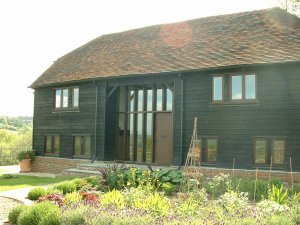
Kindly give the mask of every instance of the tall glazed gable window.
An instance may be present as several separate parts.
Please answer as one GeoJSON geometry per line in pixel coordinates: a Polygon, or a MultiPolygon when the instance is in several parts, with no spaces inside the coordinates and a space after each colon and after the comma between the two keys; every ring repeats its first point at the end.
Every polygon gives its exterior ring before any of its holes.
{"type": "Polygon", "coordinates": [[[66,88],[59,88],[55,89],[55,99],[54,97],[55,105],[54,103],[55,109],[60,110],[71,109],[78,108],[79,106],[79,87],[70,87],[66,88]]]}

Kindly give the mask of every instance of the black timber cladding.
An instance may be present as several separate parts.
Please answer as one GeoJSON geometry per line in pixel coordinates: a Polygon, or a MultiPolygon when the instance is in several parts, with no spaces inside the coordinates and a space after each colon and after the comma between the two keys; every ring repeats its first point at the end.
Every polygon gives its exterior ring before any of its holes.
{"type": "Polygon", "coordinates": [[[217,136],[219,140],[219,147],[217,159],[217,163],[211,166],[224,167],[231,167],[234,157],[237,168],[253,168],[253,137],[257,136],[272,137],[286,137],[285,169],[289,167],[289,157],[292,158],[293,166],[300,168],[299,158],[300,154],[300,74],[300,64],[264,66],[239,69],[229,69],[218,71],[198,72],[169,75],[128,78],[117,78],[113,80],[81,83],[76,84],[80,89],[80,112],[53,112],[53,87],[48,87],[35,89],[35,97],[33,147],[39,155],[43,155],[44,143],[44,134],[61,134],[61,148],[60,157],[72,158],[72,134],[92,134],[92,144],[95,139],[95,125],[96,129],[96,142],[97,160],[114,160],[115,149],[116,105],[116,92],[107,98],[108,94],[113,87],[120,85],[130,85],[153,83],[166,80],[174,83],[173,140],[173,164],[178,165],[184,163],[190,142],[193,126],[194,117],[198,115],[198,136],[217,136]],[[217,105],[211,104],[211,75],[226,73],[247,73],[251,71],[257,75],[257,104],[223,105],[217,105]],[[96,95],[97,93],[97,113],[96,115],[96,95]]]}

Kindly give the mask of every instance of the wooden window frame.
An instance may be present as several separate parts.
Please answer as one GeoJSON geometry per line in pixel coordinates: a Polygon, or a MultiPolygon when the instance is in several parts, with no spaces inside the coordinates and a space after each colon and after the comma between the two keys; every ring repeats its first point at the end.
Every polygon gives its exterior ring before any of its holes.
{"type": "Polygon", "coordinates": [[[80,87],[78,86],[72,86],[70,87],[64,87],[54,88],[54,102],[53,106],[55,111],[64,111],[72,109],[77,109],[79,108],[80,100],[80,87]],[[68,90],[68,106],[66,107],[63,106],[63,90],[68,90]],[[78,106],[74,106],[74,89],[75,89],[78,88],[78,106]],[[56,91],[59,90],[61,91],[60,101],[60,105],[58,108],[56,105],[56,91]]]}
{"type": "Polygon", "coordinates": [[[84,150],[85,142],[85,137],[90,137],[91,144],[90,147],[91,145],[90,153],[88,157],[89,158],[91,157],[92,147],[92,135],[90,134],[76,134],[72,135],[73,137],[73,155],[76,156],[84,157],[85,155],[83,153],[85,149],[84,150]],[[81,137],[80,138],[80,150],[81,154],[75,154],[75,138],[81,137]]]}
{"type": "Polygon", "coordinates": [[[286,139],[284,138],[277,137],[279,138],[272,138],[271,141],[271,148],[272,164],[275,166],[280,166],[284,165],[285,161],[286,145],[286,139]],[[282,163],[275,163],[273,162],[274,150],[274,142],[276,141],[283,141],[284,145],[283,154],[283,159],[282,163]]]}
{"type": "Polygon", "coordinates": [[[61,145],[60,134],[45,134],[44,137],[44,153],[47,155],[59,155],[61,149],[61,145]],[[55,152],[54,149],[55,143],[55,139],[56,135],[59,139],[59,148],[58,152],[55,152]],[[47,151],[47,137],[51,137],[51,152],[47,151]]]}
{"type": "Polygon", "coordinates": [[[240,73],[242,74],[236,73],[238,74],[230,74],[230,91],[229,89],[230,95],[229,94],[230,101],[235,102],[247,102],[256,101],[257,99],[257,77],[256,73],[240,73]],[[235,76],[241,76],[242,78],[242,98],[240,99],[233,99],[232,96],[232,78],[235,76]],[[246,81],[245,77],[249,75],[254,75],[255,77],[255,98],[251,99],[246,99],[246,81]]]}
{"type": "Polygon", "coordinates": [[[268,163],[268,148],[269,142],[268,138],[264,137],[254,137],[253,140],[253,155],[254,153],[253,164],[256,165],[267,165],[268,163]],[[265,163],[256,163],[256,140],[264,140],[266,143],[265,160],[265,163]]]}
{"type": "Polygon", "coordinates": [[[212,75],[212,90],[211,94],[212,102],[215,103],[223,103],[224,101],[224,75],[212,75]],[[217,77],[221,77],[222,79],[222,100],[215,100],[214,97],[214,78],[217,77]]]}

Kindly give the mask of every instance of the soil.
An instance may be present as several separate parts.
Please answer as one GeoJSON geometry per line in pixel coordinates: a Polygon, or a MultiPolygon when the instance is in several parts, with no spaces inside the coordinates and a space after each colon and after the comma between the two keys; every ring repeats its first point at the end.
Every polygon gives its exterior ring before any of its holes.
{"type": "Polygon", "coordinates": [[[23,203],[19,201],[14,199],[0,196],[0,222],[3,221],[7,221],[8,219],[8,217],[9,211],[17,205],[20,204],[22,204],[23,203]]]}

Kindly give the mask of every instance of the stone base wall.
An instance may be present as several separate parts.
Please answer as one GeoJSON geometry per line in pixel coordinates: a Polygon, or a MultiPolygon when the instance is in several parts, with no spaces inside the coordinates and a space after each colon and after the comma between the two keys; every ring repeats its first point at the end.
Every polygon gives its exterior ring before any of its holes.
{"type": "Polygon", "coordinates": [[[32,172],[49,173],[57,174],[62,172],[64,169],[75,168],[77,164],[88,163],[92,162],[90,161],[92,160],[78,159],[72,159],[62,158],[52,157],[36,156],[34,161],[32,162],[31,169],[32,172]]]}

